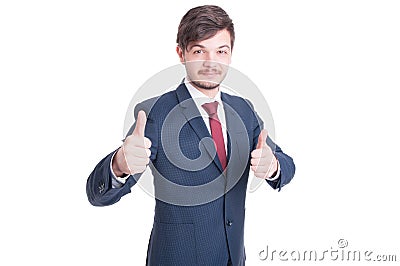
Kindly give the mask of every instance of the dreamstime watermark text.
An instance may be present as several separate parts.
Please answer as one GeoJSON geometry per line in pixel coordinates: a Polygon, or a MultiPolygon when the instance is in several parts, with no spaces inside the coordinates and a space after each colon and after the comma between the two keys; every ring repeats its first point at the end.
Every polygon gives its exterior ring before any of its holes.
{"type": "Polygon", "coordinates": [[[266,247],[259,252],[258,256],[261,261],[299,261],[304,262],[319,261],[354,262],[358,261],[375,262],[397,262],[397,255],[393,254],[386,254],[378,253],[372,250],[367,249],[363,250],[350,248],[348,246],[348,241],[344,239],[339,239],[337,242],[337,246],[324,250],[306,249],[302,250],[298,249],[294,249],[290,250],[286,249],[274,249],[267,245],[266,247]]]}

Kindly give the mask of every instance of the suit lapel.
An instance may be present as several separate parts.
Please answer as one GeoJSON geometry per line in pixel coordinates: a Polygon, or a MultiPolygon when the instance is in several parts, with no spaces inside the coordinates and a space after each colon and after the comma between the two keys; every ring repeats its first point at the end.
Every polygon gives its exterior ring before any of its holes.
{"type": "MultiPolygon", "coordinates": [[[[183,115],[185,116],[186,120],[190,125],[200,140],[206,137],[212,138],[197,107],[194,101],[191,97],[184,83],[183,83],[177,88],[176,92],[180,108],[183,115]]],[[[212,157],[216,152],[215,146],[210,142],[202,142],[202,144],[211,158],[217,166],[222,173],[223,171],[222,166],[218,158],[218,156],[212,157]]]]}
{"type": "Polygon", "coordinates": [[[228,97],[225,93],[221,93],[221,98],[224,104],[224,110],[226,118],[226,124],[228,135],[228,149],[227,153],[228,159],[228,165],[226,174],[227,178],[226,189],[228,191],[238,182],[247,166],[250,149],[249,142],[248,134],[243,120],[239,115],[240,109],[235,108],[235,104],[231,101],[231,97],[228,97]]]}
{"type": "MultiPolygon", "coordinates": [[[[241,174],[247,165],[249,146],[248,137],[246,129],[242,119],[239,115],[239,110],[234,109],[234,104],[225,93],[221,93],[221,99],[224,104],[224,110],[226,119],[227,135],[228,142],[227,145],[227,156],[228,162],[227,173],[235,173],[235,175],[241,174]]],[[[181,111],[187,121],[200,140],[206,137],[212,138],[194,101],[191,97],[183,82],[177,89],[176,92],[181,111]]],[[[215,146],[210,142],[202,142],[202,144],[208,153],[210,157],[219,169],[222,173],[223,171],[222,166],[217,156],[213,157],[216,152],[215,146]]],[[[236,183],[236,178],[233,178],[232,182],[236,183]]]]}

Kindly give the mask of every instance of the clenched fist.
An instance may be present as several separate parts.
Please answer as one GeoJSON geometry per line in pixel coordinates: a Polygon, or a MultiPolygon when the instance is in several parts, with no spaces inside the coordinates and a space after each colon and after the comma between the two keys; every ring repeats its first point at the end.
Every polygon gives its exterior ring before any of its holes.
{"type": "Polygon", "coordinates": [[[251,168],[254,172],[255,176],[264,179],[271,178],[273,174],[277,171],[278,167],[278,162],[271,149],[266,143],[266,141],[268,134],[265,129],[260,132],[256,149],[251,152],[251,168]]]}
{"type": "Polygon", "coordinates": [[[114,158],[112,165],[113,170],[116,176],[122,176],[126,174],[131,174],[131,175],[144,172],[146,168],[149,163],[149,158],[151,154],[150,148],[151,146],[151,141],[145,137],[146,116],[145,112],[141,110],[138,114],[136,122],[135,128],[131,135],[127,137],[121,147],[117,152],[114,158]]]}

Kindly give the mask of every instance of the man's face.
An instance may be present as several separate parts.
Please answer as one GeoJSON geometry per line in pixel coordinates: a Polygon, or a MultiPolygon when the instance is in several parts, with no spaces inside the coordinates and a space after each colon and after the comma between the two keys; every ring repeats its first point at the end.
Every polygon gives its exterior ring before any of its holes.
{"type": "Polygon", "coordinates": [[[231,40],[229,32],[226,30],[221,30],[214,36],[208,39],[202,41],[189,43],[189,44],[185,52],[178,45],[177,50],[181,62],[186,65],[185,66],[188,77],[193,84],[195,86],[201,89],[216,89],[225,77],[227,73],[229,64],[231,63],[231,40]]]}

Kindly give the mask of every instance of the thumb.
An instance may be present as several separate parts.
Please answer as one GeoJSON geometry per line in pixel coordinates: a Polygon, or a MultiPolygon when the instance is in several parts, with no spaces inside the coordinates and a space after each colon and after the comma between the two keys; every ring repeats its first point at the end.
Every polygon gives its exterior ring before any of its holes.
{"type": "Polygon", "coordinates": [[[265,129],[263,129],[260,133],[258,138],[258,142],[256,148],[256,149],[260,149],[261,148],[265,145],[266,145],[266,141],[268,134],[267,130],[265,129]]]}
{"type": "Polygon", "coordinates": [[[142,110],[140,110],[137,116],[135,128],[132,134],[137,136],[141,136],[144,137],[145,135],[145,128],[147,119],[146,116],[145,112],[142,110]]]}

